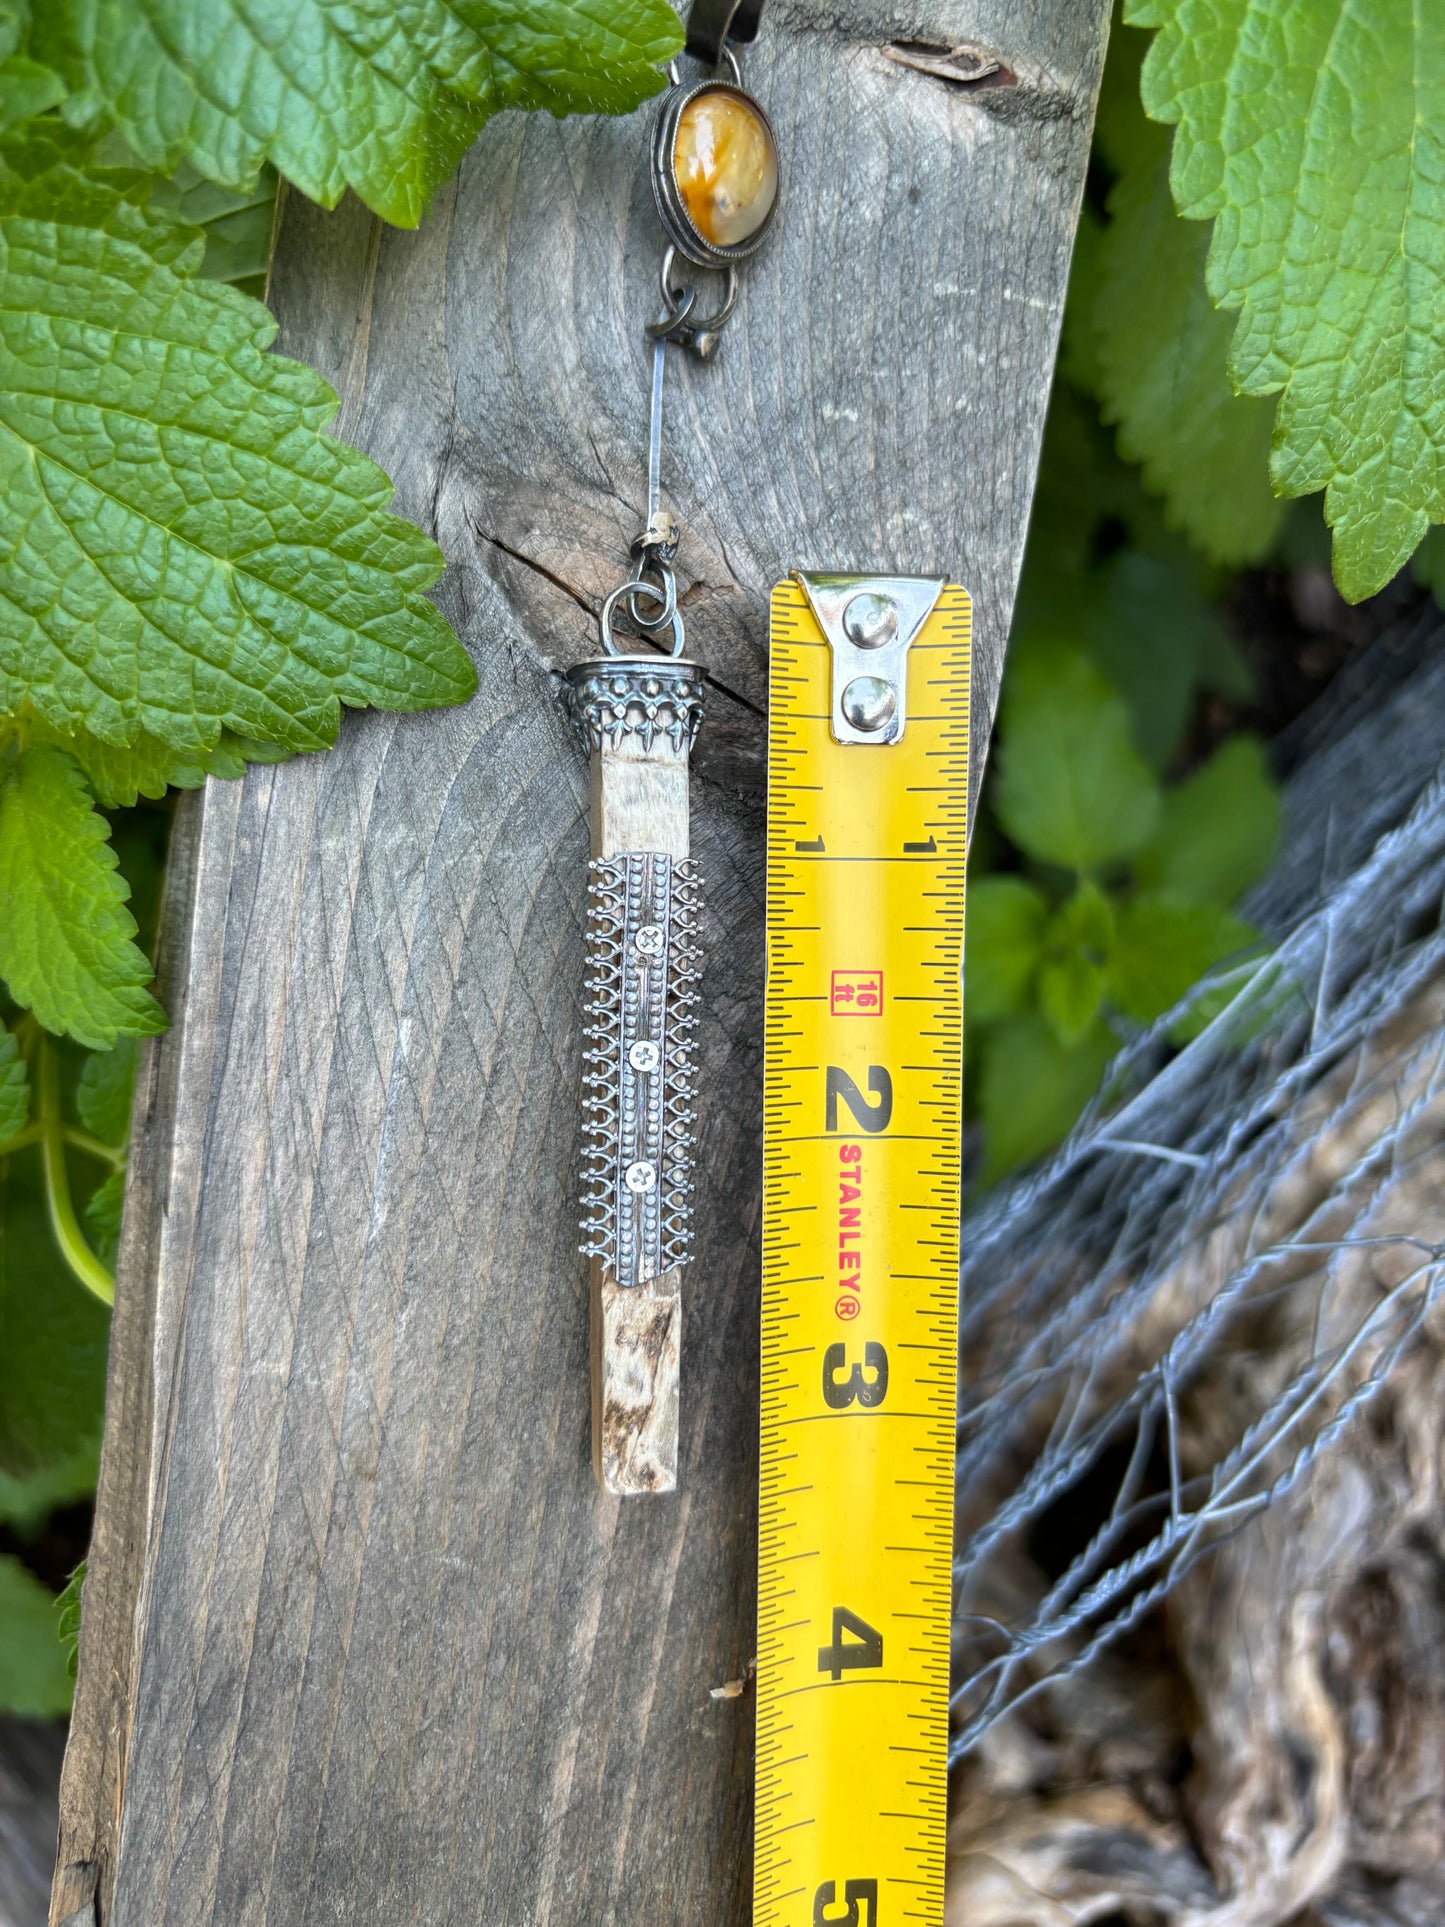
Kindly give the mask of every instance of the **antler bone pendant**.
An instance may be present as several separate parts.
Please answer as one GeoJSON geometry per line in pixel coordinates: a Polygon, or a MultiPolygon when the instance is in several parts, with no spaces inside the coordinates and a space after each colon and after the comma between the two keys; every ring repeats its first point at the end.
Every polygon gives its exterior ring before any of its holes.
{"type": "Polygon", "coordinates": [[[613,656],[580,664],[568,673],[570,708],[589,746],[591,801],[581,1246],[590,1259],[593,1461],[602,1489],[619,1495],[670,1491],[676,1487],[681,1320],[680,1271],[691,1255],[696,944],[698,878],[689,854],[688,756],[703,714],[703,674],[695,663],[654,656],[613,656]]]}

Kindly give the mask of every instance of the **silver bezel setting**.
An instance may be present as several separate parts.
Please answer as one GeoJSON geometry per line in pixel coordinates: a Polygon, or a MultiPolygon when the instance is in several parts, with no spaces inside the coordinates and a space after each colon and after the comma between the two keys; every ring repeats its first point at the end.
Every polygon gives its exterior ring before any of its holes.
{"type": "Polygon", "coordinates": [[[752,93],[732,82],[710,77],[691,86],[671,89],[654,126],[651,159],[651,180],[659,217],[670,240],[682,255],[696,266],[725,269],[754,255],[769,235],[782,199],[781,163],[776,136],[769,118],[752,93]],[[675,150],[678,125],[683,111],[692,101],[709,92],[726,94],[744,103],[763,122],[778,162],[778,182],[773,203],[757,231],[742,242],[726,247],[714,246],[699,232],[687,212],[675,174],[675,150]]]}

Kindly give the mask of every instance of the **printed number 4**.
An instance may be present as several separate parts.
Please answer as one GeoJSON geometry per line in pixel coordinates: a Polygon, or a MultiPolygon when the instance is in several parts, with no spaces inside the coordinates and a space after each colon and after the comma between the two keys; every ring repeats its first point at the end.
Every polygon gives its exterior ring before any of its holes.
{"type": "Polygon", "coordinates": [[[818,1649],[818,1672],[828,1672],[835,1682],[840,1681],[845,1670],[882,1667],[883,1661],[883,1641],[882,1634],[846,1607],[836,1605],[832,1610],[832,1643],[818,1649]]]}
{"type": "Polygon", "coordinates": [[[846,1911],[838,1913],[829,1910],[836,1905],[836,1883],[832,1880],[821,1883],[815,1893],[813,1908],[813,1927],[877,1927],[878,1883],[876,1879],[858,1879],[845,1882],[843,1901],[846,1911]],[[860,1901],[865,1910],[860,1918],[860,1901]]]}

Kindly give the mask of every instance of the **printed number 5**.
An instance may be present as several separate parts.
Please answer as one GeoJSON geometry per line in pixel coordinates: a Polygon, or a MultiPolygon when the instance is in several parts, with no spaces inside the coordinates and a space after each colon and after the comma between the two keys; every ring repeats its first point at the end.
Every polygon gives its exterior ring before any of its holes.
{"type": "Polygon", "coordinates": [[[877,1927],[878,1882],[875,1878],[846,1881],[843,1898],[846,1911],[840,1913],[829,1911],[836,1903],[836,1884],[833,1880],[822,1883],[816,1890],[813,1909],[813,1927],[877,1927]],[[860,1901],[866,1911],[860,1916],[860,1901]]]}

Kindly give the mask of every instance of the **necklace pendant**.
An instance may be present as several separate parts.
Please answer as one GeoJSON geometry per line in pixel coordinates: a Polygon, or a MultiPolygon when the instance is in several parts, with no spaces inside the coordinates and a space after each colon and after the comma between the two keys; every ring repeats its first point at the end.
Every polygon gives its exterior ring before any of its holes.
{"type": "Polygon", "coordinates": [[[584,1138],[581,1217],[582,1249],[590,1260],[593,1462],[601,1489],[620,1495],[671,1491],[677,1483],[681,1270],[691,1256],[694,1125],[693,1008],[696,1002],[698,877],[689,853],[689,753],[703,714],[703,676],[694,663],[651,655],[615,656],[579,664],[568,673],[569,701],[590,753],[591,827],[585,1013],[584,1138]]]}

